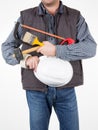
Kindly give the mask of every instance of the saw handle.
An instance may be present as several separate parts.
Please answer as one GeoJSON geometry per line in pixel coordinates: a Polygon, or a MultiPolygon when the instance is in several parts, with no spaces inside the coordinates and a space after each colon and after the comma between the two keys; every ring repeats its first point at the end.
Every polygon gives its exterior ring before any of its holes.
{"type": "Polygon", "coordinates": [[[75,44],[75,40],[71,38],[67,38],[63,40],[62,40],[60,44],[60,45],[64,45],[62,44],[67,43],[69,45],[73,44],[74,42],[75,44]]]}

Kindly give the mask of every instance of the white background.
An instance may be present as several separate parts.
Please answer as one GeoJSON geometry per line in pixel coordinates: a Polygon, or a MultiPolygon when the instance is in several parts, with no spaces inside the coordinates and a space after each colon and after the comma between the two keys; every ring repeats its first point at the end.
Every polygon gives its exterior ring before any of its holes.
{"type": "MultiPolygon", "coordinates": [[[[11,66],[5,63],[4,59],[2,57],[1,50],[0,53],[0,103],[0,130],[29,130],[29,117],[28,108],[25,95],[25,91],[23,90],[22,89],[20,73],[20,67],[19,65],[13,66],[11,66]]],[[[98,56],[97,54],[94,58],[83,60],[84,74],[84,85],[81,86],[76,88],[77,97],[79,110],[80,126],[80,130],[98,130],[98,81],[97,76],[98,78],[98,67],[97,69],[98,61],[98,56]]],[[[0,1],[0,46],[6,39],[14,26],[15,21],[16,21],[19,16],[19,12],[22,10],[39,4],[40,0],[2,0],[4,1],[0,1]]],[[[63,0],[63,3],[67,5],[68,6],[75,8],[81,11],[82,15],[84,16],[89,26],[91,33],[96,41],[97,43],[98,41],[98,20],[98,13],[98,9],[97,0],[91,0],[93,1],[87,0],[63,0]]],[[[56,116],[53,109],[53,111],[49,127],[49,130],[59,130],[59,124],[56,116]]]]}

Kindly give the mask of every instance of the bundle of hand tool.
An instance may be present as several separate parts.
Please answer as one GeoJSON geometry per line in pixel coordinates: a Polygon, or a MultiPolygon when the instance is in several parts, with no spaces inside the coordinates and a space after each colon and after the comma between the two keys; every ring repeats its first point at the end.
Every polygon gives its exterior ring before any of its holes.
{"type": "Polygon", "coordinates": [[[19,61],[23,59],[23,54],[26,54],[37,50],[39,47],[45,45],[39,41],[38,37],[28,32],[26,32],[22,40],[20,39],[18,39],[17,34],[18,27],[21,26],[21,27],[35,31],[39,33],[41,33],[45,35],[48,35],[55,38],[61,39],[63,41],[59,44],[62,45],[65,43],[67,43],[69,45],[74,43],[75,41],[71,38],[66,38],[66,39],[57,35],[52,34],[38,29],[25,25],[23,25],[18,22],[17,22],[15,27],[14,36],[17,41],[22,43],[25,44],[29,44],[33,46],[29,49],[22,51],[21,52],[20,48],[15,48],[14,53],[15,54],[13,54],[15,58],[19,61]],[[34,45],[37,45],[35,48],[34,45]]]}
{"type": "MultiPolygon", "coordinates": [[[[39,57],[40,60],[38,65],[37,67],[37,71],[35,72],[34,73],[36,77],[37,78],[42,82],[47,85],[54,87],[59,87],[64,85],[68,83],[72,79],[73,73],[73,69],[71,64],[70,63],[70,62],[63,60],[59,58],[47,56],[43,56],[39,57]]],[[[14,35],[17,41],[22,42],[22,43],[31,45],[32,47],[29,49],[22,51],[18,48],[15,48],[14,55],[15,58],[19,61],[23,59],[23,54],[26,54],[37,50],[39,47],[44,45],[43,43],[38,40],[38,37],[28,32],[25,33],[22,39],[23,40],[20,40],[18,39],[16,34],[19,24],[18,22],[16,25],[16,26],[15,30],[14,35]],[[35,48],[34,45],[37,45],[35,48]]],[[[20,25],[24,28],[30,29],[46,35],[48,35],[62,40],[63,41],[59,44],[62,45],[66,42],[68,44],[73,44],[75,41],[73,39],[69,38],[66,39],[56,35],[45,32],[41,30],[39,30],[35,28],[30,27],[26,25],[20,25]]]]}

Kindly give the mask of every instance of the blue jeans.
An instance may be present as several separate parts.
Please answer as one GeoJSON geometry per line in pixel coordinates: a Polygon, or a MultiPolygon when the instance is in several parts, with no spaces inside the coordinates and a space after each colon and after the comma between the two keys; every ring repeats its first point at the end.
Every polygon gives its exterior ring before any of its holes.
{"type": "Polygon", "coordinates": [[[48,87],[48,88],[47,92],[34,91],[30,90],[26,90],[27,101],[28,103],[30,114],[30,130],[48,130],[50,115],[51,117],[52,107],[54,107],[54,109],[58,118],[60,125],[60,130],[79,130],[79,124],[78,115],[77,104],[75,92],[74,88],[71,88],[57,89],[53,87],[48,87]]]}

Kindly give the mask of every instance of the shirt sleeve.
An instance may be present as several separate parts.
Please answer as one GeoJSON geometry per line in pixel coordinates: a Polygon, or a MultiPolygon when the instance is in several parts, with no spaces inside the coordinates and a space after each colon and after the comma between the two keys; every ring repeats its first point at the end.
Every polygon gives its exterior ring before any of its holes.
{"type": "Polygon", "coordinates": [[[56,48],[56,57],[69,61],[73,61],[78,60],[85,59],[95,56],[96,52],[96,43],[93,38],[91,34],[90,33],[88,26],[85,20],[81,14],[80,17],[79,21],[77,25],[77,36],[76,38],[78,42],[76,44],[68,45],[57,45],[56,48]]]}
{"type": "MultiPolygon", "coordinates": [[[[12,31],[4,43],[2,43],[1,49],[3,58],[5,59],[6,63],[11,64],[9,65],[14,65],[19,64],[19,63],[15,57],[13,57],[14,52],[14,48],[16,48],[20,46],[22,44],[20,43],[16,40],[15,39],[13,33],[14,35],[14,27],[12,31]]],[[[21,26],[20,25],[18,29],[18,33],[17,33],[19,38],[20,38],[22,34],[22,30],[21,26]]],[[[21,22],[20,18],[16,21],[21,22]]]]}

